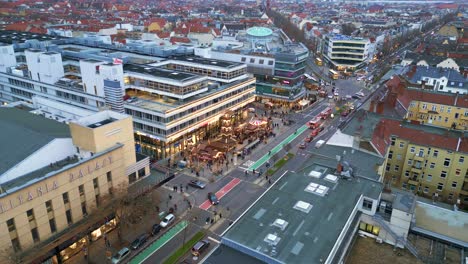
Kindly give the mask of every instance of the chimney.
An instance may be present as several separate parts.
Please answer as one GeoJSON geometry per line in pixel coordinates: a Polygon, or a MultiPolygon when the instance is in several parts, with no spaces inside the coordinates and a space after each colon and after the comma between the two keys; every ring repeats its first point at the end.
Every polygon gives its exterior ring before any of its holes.
{"type": "Polygon", "coordinates": [[[381,114],[383,114],[384,110],[384,103],[383,101],[379,101],[377,102],[376,113],[381,114]]]}
{"type": "Polygon", "coordinates": [[[343,166],[340,162],[339,164],[338,162],[337,167],[336,169],[338,173],[341,173],[343,169],[343,166]]]}
{"type": "Polygon", "coordinates": [[[375,112],[375,101],[373,100],[370,101],[369,112],[375,112]]]}
{"type": "Polygon", "coordinates": [[[422,85],[421,83],[421,87],[424,91],[425,87],[426,81],[424,80],[421,81],[422,85]]]}

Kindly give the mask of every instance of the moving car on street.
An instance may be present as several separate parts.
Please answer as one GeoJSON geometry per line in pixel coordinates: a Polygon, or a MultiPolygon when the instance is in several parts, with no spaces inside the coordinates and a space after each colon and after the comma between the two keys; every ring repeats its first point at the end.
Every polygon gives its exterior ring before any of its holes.
{"type": "Polygon", "coordinates": [[[219,204],[219,200],[218,199],[214,193],[210,192],[209,194],[208,192],[208,198],[212,205],[216,205],[219,204]]]}
{"type": "Polygon", "coordinates": [[[191,180],[188,184],[188,185],[196,188],[203,189],[206,187],[206,183],[203,182],[198,180],[191,180]]]}
{"type": "Polygon", "coordinates": [[[193,256],[199,256],[210,246],[210,242],[206,240],[202,240],[198,242],[193,246],[193,247],[191,251],[193,256]]]}

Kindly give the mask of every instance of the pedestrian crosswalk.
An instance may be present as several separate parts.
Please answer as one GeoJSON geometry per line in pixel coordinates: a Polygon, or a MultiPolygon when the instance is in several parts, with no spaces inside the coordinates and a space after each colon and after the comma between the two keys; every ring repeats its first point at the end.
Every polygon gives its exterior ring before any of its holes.
{"type": "Polygon", "coordinates": [[[247,161],[242,164],[242,165],[238,167],[239,169],[244,171],[247,170],[250,166],[254,164],[255,162],[251,160],[247,160],[247,161]]]}

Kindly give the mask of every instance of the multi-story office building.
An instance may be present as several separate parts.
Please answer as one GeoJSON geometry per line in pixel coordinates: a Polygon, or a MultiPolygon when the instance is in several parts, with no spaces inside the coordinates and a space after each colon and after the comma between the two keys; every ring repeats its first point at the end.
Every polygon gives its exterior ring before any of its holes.
{"type": "Polygon", "coordinates": [[[369,58],[370,43],[369,39],[363,38],[358,38],[337,34],[332,34],[325,36],[323,42],[323,48],[322,53],[325,59],[334,69],[341,70],[354,70],[361,67],[365,65],[369,58]]]}
{"type": "Polygon", "coordinates": [[[149,174],[149,158],[135,153],[132,120],[129,116],[111,111],[104,111],[73,121],[68,125],[17,108],[0,107],[0,136],[2,161],[0,167],[0,245],[3,250],[12,250],[12,255],[26,253],[25,260],[41,263],[46,260],[56,264],[67,259],[78,252],[88,243],[88,239],[94,240],[115,227],[114,215],[107,205],[109,196],[125,193],[130,183],[149,174]],[[96,210],[103,212],[102,218],[90,218],[86,216],[96,210]]]}
{"type": "Polygon", "coordinates": [[[375,127],[371,143],[378,149],[381,154],[386,156],[385,167],[385,182],[396,187],[406,189],[421,196],[432,198],[452,204],[458,203],[464,206],[468,203],[468,187],[466,183],[468,178],[468,164],[466,160],[468,156],[468,142],[464,133],[453,131],[449,132],[445,129],[413,124],[389,119],[382,119],[375,127]]]}
{"type": "MultiPolygon", "coordinates": [[[[81,41],[70,39],[49,40],[46,45],[38,40],[16,44],[6,44],[2,46],[0,64],[0,101],[5,102],[25,101],[30,103],[44,115],[64,122],[107,108],[121,113],[125,112],[133,116],[135,136],[143,152],[151,155],[157,159],[168,158],[185,149],[188,144],[194,144],[199,140],[216,134],[219,128],[219,119],[226,111],[234,111],[233,118],[239,118],[243,107],[254,100],[255,80],[247,71],[247,64],[186,56],[169,59],[145,55],[143,50],[136,53],[81,45],[81,41]]],[[[12,33],[8,32],[0,37],[0,42],[11,43],[12,33]]]]}
{"type": "Polygon", "coordinates": [[[294,43],[286,36],[282,30],[262,27],[253,27],[243,31],[239,31],[236,36],[224,36],[213,41],[212,47],[206,48],[195,48],[195,54],[208,58],[219,58],[229,61],[243,63],[247,64],[247,68],[248,72],[254,74],[257,80],[256,89],[256,93],[259,98],[263,100],[292,106],[296,105],[304,97],[305,93],[303,82],[305,70],[305,62],[309,55],[308,49],[301,43],[294,43]]]}

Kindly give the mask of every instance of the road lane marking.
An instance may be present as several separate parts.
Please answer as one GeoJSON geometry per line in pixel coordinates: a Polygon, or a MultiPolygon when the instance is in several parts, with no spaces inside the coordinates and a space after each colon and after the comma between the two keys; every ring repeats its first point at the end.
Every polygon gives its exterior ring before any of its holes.
{"type": "MultiPolygon", "coordinates": [[[[215,194],[218,199],[221,200],[221,198],[225,196],[228,193],[242,181],[238,178],[234,178],[217,192],[215,194]]],[[[207,199],[198,207],[203,210],[208,210],[212,206],[211,202],[207,199]]]]}

